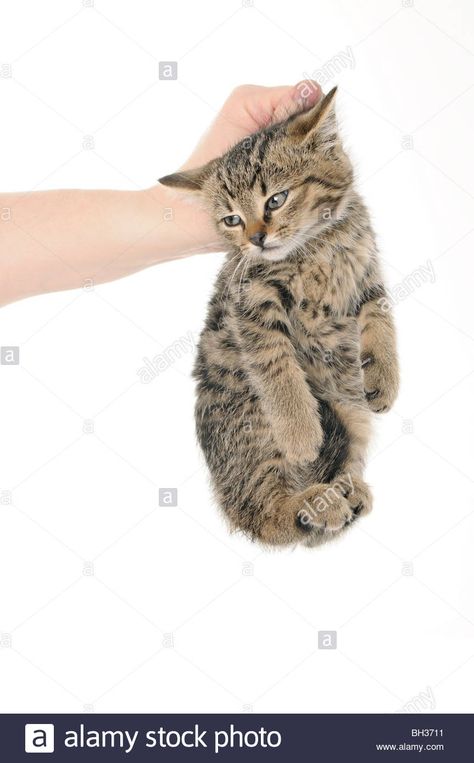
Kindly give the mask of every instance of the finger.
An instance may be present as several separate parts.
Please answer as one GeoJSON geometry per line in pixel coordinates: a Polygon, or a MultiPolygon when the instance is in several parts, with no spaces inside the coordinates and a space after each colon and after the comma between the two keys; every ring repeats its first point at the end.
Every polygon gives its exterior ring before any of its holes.
{"type": "Polygon", "coordinates": [[[248,86],[241,95],[243,111],[251,121],[251,132],[284,120],[296,112],[311,108],[320,98],[322,94],[321,88],[318,83],[312,80],[304,80],[293,86],[278,86],[272,87],[248,86]]]}
{"type": "Polygon", "coordinates": [[[285,119],[297,112],[309,109],[319,101],[322,95],[322,91],[320,85],[316,82],[312,80],[303,80],[294,86],[289,88],[280,88],[284,91],[276,101],[272,117],[272,122],[275,123],[285,119]]]}

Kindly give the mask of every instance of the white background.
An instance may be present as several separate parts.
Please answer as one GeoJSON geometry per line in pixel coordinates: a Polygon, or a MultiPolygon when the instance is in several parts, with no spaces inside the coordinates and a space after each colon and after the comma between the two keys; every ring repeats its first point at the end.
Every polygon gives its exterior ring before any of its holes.
{"type": "Polygon", "coordinates": [[[77,0],[21,0],[1,3],[0,62],[7,65],[0,80],[0,191],[69,187],[144,188],[182,163],[232,87],[244,82],[281,85],[335,68],[324,89],[338,82],[341,127],[378,232],[388,282],[393,288],[430,259],[436,282],[423,282],[395,306],[404,383],[394,411],[378,420],[367,474],[375,495],[375,510],[339,542],[313,551],[298,549],[269,553],[228,531],[211,500],[207,476],[194,436],[192,354],[187,355],[147,386],[136,374],[144,362],[190,331],[198,336],[221,255],[207,255],[165,265],[93,290],[47,295],[6,307],[0,315],[0,345],[20,345],[20,366],[0,366],[0,707],[1,711],[400,711],[414,699],[419,710],[474,711],[473,428],[472,220],[474,189],[472,166],[474,39],[470,2],[368,0],[359,2],[255,0],[253,8],[234,0],[158,3],[154,0],[96,0],[93,8],[77,0]],[[178,81],[157,81],[159,60],[178,60],[178,81]],[[179,507],[158,507],[158,487],[178,487],[179,507]],[[338,649],[317,650],[318,630],[337,630],[338,649]],[[356,64],[350,69],[336,57],[349,46],[356,64]],[[84,420],[92,420],[94,433],[84,433],[84,420]]]}

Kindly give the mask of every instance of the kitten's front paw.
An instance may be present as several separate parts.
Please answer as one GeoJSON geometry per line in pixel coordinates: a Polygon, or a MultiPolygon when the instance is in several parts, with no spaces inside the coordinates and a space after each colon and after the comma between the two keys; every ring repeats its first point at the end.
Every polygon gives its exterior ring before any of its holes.
{"type": "Polygon", "coordinates": [[[323,441],[324,434],[319,419],[313,418],[299,426],[292,425],[282,435],[280,439],[282,450],[287,461],[292,464],[301,464],[314,461],[318,457],[323,441]]]}
{"type": "Polygon", "coordinates": [[[386,364],[379,361],[377,355],[372,353],[366,353],[362,358],[362,365],[364,376],[364,386],[365,396],[371,410],[378,413],[386,412],[391,408],[397,396],[399,384],[398,369],[396,364],[386,364]]]}

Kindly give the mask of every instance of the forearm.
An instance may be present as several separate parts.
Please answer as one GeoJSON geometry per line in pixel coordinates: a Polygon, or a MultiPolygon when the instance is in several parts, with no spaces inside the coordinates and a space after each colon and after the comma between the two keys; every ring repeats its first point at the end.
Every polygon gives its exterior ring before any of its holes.
{"type": "Polygon", "coordinates": [[[142,191],[66,190],[38,192],[27,194],[0,194],[0,305],[44,292],[77,288],[90,283],[96,284],[117,279],[157,263],[195,253],[213,250],[216,246],[215,235],[205,212],[180,200],[172,191],[159,185],[142,191]]]}
{"type": "MultiPolygon", "coordinates": [[[[114,280],[155,264],[201,252],[219,250],[219,245],[207,214],[199,208],[181,200],[171,189],[158,185],[143,191],[121,191],[68,190],[13,194],[0,194],[0,305],[40,293],[80,287],[87,284],[114,280]]],[[[186,163],[186,168],[193,168],[220,155],[232,144],[273,121],[278,121],[299,109],[310,108],[322,96],[318,84],[304,81],[293,87],[273,87],[243,86],[233,91],[203,139],[186,163]]]]}

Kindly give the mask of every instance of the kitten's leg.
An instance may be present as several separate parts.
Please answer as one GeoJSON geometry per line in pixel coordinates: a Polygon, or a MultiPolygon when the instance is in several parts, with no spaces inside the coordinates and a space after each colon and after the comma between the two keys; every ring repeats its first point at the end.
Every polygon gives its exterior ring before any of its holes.
{"type": "Polygon", "coordinates": [[[361,358],[364,375],[364,385],[366,397],[369,407],[376,412],[385,412],[391,408],[397,396],[399,385],[399,373],[395,329],[389,303],[385,296],[385,291],[382,285],[376,285],[368,289],[361,305],[358,317],[361,337],[361,358]]]}
{"type": "Polygon", "coordinates": [[[234,527],[243,531],[255,539],[270,545],[287,545],[301,542],[306,544],[311,536],[327,536],[326,540],[353,521],[355,515],[348,500],[343,496],[344,484],[319,483],[302,490],[294,490],[295,481],[288,471],[288,465],[279,458],[269,458],[259,462],[250,475],[246,475],[239,486],[233,482],[233,490],[225,490],[226,495],[221,493],[220,499],[229,520],[234,527]]]}
{"type": "Polygon", "coordinates": [[[323,437],[317,401],[311,394],[304,371],[298,362],[291,339],[291,328],[286,311],[279,301],[277,289],[254,281],[247,288],[242,304],[236,306],[238,318],[235,325],[235,330],[245,357],[245,365],[253,386],[259,396],[277,445],[290,463],[297,464],[313,461],[317,456],[323,437]]]}
{"type": "Polygon", "coordinates": [[[351,405],[339,402],[333,404],[336,412],[343,424],[347,433],[348,451],[346,462],[333,481],[341,487],[343,493],[356,516],[364,515],[370,512],[372,508],[372,498],[370,489],[363,478],[371,427],[370,412],[361,404],[351,405]]]}
{"type": "MultiPolygon", "coordinates": [[[[360,404],[332,403],[330,407],[322,403],[323,425],[329,430],[325,433],[329,438],[334,437],[338,443],[343,439],[346,444],[344,461],[335,474],[327,477],[328,481],[307,484],[308,469],[293,466],[280,456],[262,462],[247,481],[243,506],[251,509],[252,524],[251,533],[261,541],[274,545],[281,545],[299,542],[312,546],[325,541],[338,534],[359,516],[369,513],[372,507],[371,491],[363,478],[367,449],[370,433],[370,413],[361,394],[360,404]],[[345,438],[334,424],[335,419],[339,419],[344,429],[345,438]],[[326,409],[334,408],[335,418],[330,417],[326,409]],[[306,482],[307,488],[301,488],[306,482]]],[[[330,441],[326,440],[320,458],[327,457],[326,447],[333,458],[337,457],[330,441]]],[[[239,524],[242,520],[242,512],[239,511],[239,524]]],[[[319,464],[316,460],[315,467],[317,473],[319,464]]]]}
{"type": "Polygon", "coordinates": [[[329,539],[355,517],[350,504],[343,494],[345,482],[333,485],[319,481],[313,465],[291,465],[281,451],[275,439],[261,401],[242,390],[241,395],[229,396],[219,393],[227,402],[220,406],[208,405],[202,397],[196,409],[199,438],[213,475],[216,497],[232,527],[265,544],[279,546],[301,543],[307,544],[314,537],[329,539]]]}

